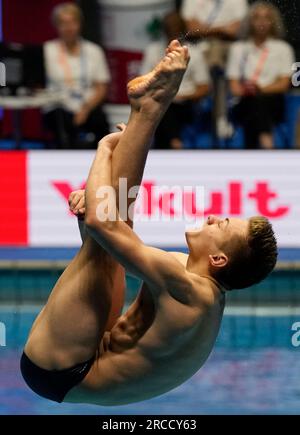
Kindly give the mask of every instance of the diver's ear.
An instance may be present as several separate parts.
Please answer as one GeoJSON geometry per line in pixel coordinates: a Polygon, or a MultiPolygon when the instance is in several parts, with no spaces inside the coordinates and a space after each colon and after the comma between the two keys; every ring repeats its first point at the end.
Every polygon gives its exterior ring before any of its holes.
{"type": "Polygon", "coordinates": [[[210,262],[212,266],[217,267],[219,268],[224,267],[228,264],[228,258],[224,253],[220,253],[216,255],[209,255],[210,262]]]}

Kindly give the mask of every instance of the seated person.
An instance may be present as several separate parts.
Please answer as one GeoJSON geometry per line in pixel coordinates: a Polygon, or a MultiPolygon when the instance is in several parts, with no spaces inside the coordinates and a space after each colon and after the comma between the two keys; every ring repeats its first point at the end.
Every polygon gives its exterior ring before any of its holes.
{"type": "MultiPolygon", "coordinates": [[[[185,125],[193,122],[194,111],[193,111],[195,103],[208,94],[209,90],[209,77],[206,65],[200,48],[192,45],[190,49],[191,60],[178,93],[163,118],[155,134],[154,147],[158,149],[183,149],[182,135],[182,131],[185,125]]],[[[185,23],[176,12],[167,15],[164,20],[163,25],[165,36],[164,40],[154,42],[147,47],[142,66],[142,73],[144,74],[155,67],[164,54],[169,42],[186,32],[185,23]]]]}
{"type": "Polygon", "coordinates": [[[188,32],[190,37],[201,40],[205,38],[206,42],[207,49],[213,40],[225,41],[231,41],[238,38],[242,22],[246,16],[248,8],[247,0],[183,0],[181,12],[183,18],[186,22],[188,32]]]}
{"type": "Polygon", "coordinates": [[[226,139],[232,135],[232,128],[229,124],[227,118],[227,86],[224,72],[225,72],[229,49],[233,41],[239,38],[242,23],[247,14],[248,7],[247,0],[184,0],[182,6],[181,13],[186,23],[189,39],[198,40],[202,49],[211,73],[213,87],[214,119],[214,130],[218,139],[226,139]]]}
{"type": "Polygon", "coordinates": [[[74,3],[64,3],[55,8],[53,14],[53,20],[59,35],[59,39],[45,43],[45,49],[46,68],[49,90],[55,92],[61,92],[65,100],[58,106],[48,105],[45,116],[46,126],[54,133],[55,145],[60,148],[75,148],[79,146],[78,137],[80,132],[90,133],[92,148],[96,147],[98,138],[109,133],[109,126],[105,115],[102,110],[102,105],[106,99],[110,77],[109,71],[103,50],[94,43],[81,39],[82,12],[74,3]]]}
{"type": "Polygon", "coordinates": [[[246,29],[246,40],[233,44],[230,54],[227,71],[227,76],[230,82],[230,88],[233,95],[239,98],[239,102],[234,111],[236,119],[244,128],[245,144],[247,149],[260,148],[269,149],[273,148],[273,127],[283,121],[285,109],[284,94],[289,90],[294,59],[294,54],[290,45],[282,40],[283,32],[283,26],[280,13],[276,7],[266,2],[256,2],[251,8],[246,29]]]}

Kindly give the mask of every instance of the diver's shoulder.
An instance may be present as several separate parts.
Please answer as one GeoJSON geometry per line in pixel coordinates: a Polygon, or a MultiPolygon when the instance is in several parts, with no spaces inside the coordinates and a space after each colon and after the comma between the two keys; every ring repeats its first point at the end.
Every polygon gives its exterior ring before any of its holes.
{"type": "Polygon", "coordinates": [[[215,281],[209,277],[203,276],[198,276],[193,279],[193,284],[194,290],[196,297],[197,305],[202,309],[210,310],[219,305],[224,299],[224,295],[220,289],[215,281]]]}
{"type": "Polygon", "coordinates": [[[170,252],[171,255],[178,261],[186,267],[186,266],[188,259],[188,254],[181,252],[170,252]]]}

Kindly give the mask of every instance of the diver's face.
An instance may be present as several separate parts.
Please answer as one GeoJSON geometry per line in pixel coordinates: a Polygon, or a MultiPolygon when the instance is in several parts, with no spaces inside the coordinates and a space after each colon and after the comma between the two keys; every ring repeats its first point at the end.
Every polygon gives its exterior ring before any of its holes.
{"type": "Polygon", "coordinates": [[[219,218],[211,214],[207,219],[202,228],[187,233],[187,239],[189,243],[197,244],[202,254],[213,255],[218,255],[224,248],[234,237],[238,236],[246,238],[248,234],[249,221],[236,218],[227,218],[225,219],[219,218]]]}
{"type": "Polygon", "coordinates": [[[261,8],[257,8],[252,17],[251,22],[251,26],[253,30],[254,34],[254,35],[262,37],[267,37],[271,34],[272,26],[272,15],[270,9],[265,7],[259,7],[261,8]]]}

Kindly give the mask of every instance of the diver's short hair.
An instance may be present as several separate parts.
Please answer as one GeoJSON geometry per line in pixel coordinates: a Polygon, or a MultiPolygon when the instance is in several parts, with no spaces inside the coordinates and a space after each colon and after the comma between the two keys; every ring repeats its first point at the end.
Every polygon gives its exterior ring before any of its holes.
{"type": "Polygon", "coordinates": [[[223,286],[229,290],[246,288],[258,283],[266,278],[272,271],[275,267],[278,255],[277,243],[271,223],[264,217],[252,217],[249,221],[248,232],[247,236],[235,236],[224,248],[224,252],[228,257],[228,263],[225,267],[220,269],[216,272],[215,277],[223,286]]]}

